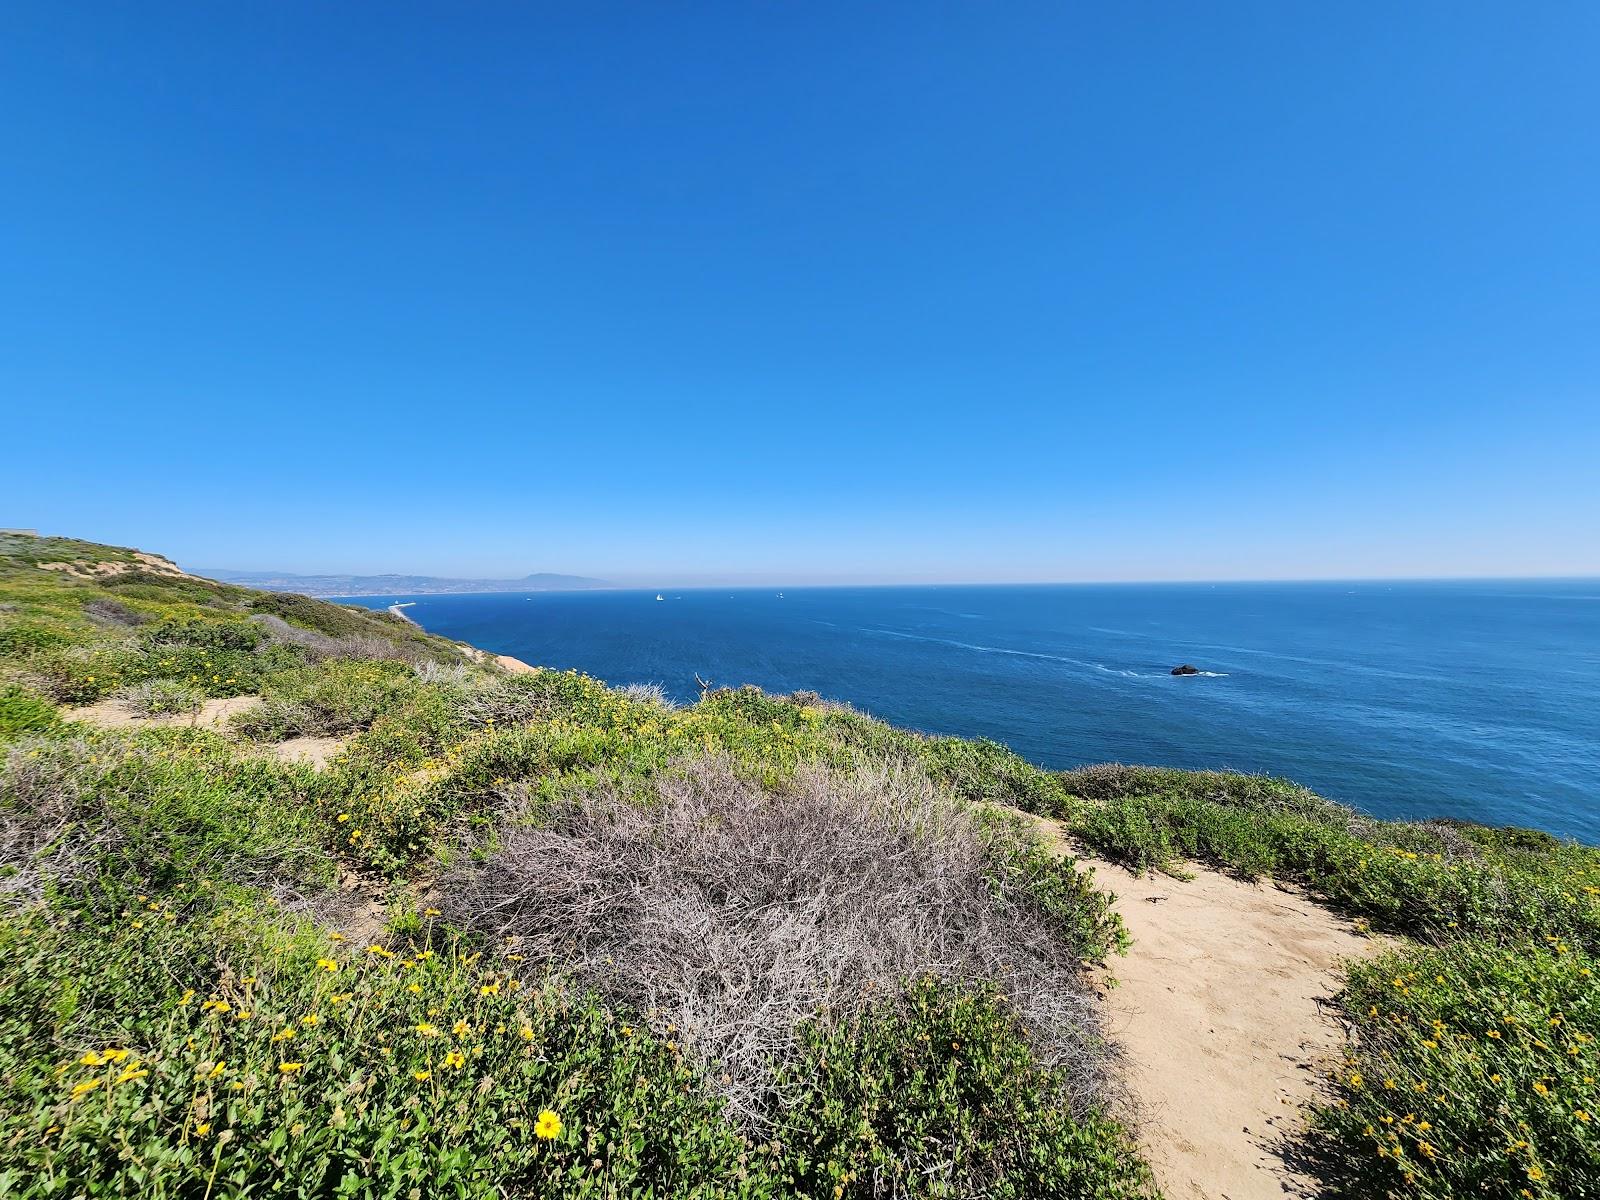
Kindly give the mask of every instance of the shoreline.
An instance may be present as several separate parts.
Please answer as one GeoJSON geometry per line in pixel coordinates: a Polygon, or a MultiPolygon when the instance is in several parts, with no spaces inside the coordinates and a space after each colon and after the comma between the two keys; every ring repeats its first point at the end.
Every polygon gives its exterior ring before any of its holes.
{"type": "MultiPolygon", "coordinates": [[[[456,641],[455,645],[467,658],[486,665],[493,664],[511,674],[535,674],[539,669],[513,656],[495,653],[465,642],[456,641]]],[[[427,632],[420,623],[405,613],[404,609],[415,605],[416,601],[400,602],[387,606],[388,611],[420,630],[427,632]]]]}

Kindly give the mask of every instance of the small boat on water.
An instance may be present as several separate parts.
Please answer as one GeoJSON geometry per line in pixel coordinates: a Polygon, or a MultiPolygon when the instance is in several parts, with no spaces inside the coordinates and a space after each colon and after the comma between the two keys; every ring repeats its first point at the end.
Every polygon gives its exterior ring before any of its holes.
{"type": "Polygon", "coordinates": [[[658,593],[655,599],[658,601],[664,601],[664,595],[658,593]]]}

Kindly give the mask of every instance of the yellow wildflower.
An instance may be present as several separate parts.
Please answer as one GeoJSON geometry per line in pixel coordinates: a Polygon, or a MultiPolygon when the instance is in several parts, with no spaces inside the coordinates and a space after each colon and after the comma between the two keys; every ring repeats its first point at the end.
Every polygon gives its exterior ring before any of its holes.
{"type": "Polygon", "coordinates": [[[545,1140],[550,1140],[559,1136],[563,1128],[563,1123],[556,1113],[550,1110],[543,1110],[538,1116],[535,1127],[535,1133],[538,1138],[545,1140]]]}

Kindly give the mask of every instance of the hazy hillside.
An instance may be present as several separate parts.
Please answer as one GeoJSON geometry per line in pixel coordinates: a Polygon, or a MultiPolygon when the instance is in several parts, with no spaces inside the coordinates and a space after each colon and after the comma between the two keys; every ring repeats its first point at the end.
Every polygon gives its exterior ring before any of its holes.
{"type": "Polygon", "coordinates": [[[416,575],[302,575],[274,572],[261,572],[206,569],[197,573],[223,581],[264,590],[292,592],[319,597],[340,596],[584,590],[611,586],[605,580],[545,572],[533,573],[518,579],[462,579],[416,575]]]}

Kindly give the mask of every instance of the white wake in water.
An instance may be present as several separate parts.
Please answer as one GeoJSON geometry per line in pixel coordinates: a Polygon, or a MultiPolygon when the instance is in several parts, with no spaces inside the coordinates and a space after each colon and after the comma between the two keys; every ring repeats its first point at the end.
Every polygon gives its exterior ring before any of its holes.
{"type": "MultiPolygon", "coordinates": [[[[1057,662],[1084,667],[1106,674],[1129,678],[1154,679],[1172,678],[1170,671],[1148,672],[1109,667],[1102,664],[1065,656],[998,646],[978,644],[878,627],[865,627],[863,631],[903,639],[950,646],[981,653],[990,653],[1057,662]]],[[[1230,673],[1199,671],[1185,678],[1226,678],[1230,673]]]]}

